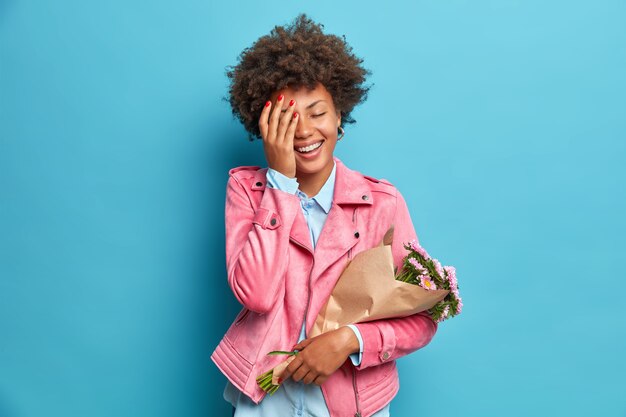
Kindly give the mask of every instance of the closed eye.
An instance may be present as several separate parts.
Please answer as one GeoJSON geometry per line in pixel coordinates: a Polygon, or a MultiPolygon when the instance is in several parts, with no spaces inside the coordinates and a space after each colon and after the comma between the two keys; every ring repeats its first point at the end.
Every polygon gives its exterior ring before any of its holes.
{"type": "Polygon", "coordinates": [[[325,112],[315,115],[311,116],[313,117],[319,117],[327,113],[325,112]]]}

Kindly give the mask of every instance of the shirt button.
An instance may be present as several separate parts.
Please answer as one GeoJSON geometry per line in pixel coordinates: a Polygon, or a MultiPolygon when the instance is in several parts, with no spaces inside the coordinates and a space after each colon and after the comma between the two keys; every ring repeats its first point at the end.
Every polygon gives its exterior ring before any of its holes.
{"type": "Polygon", "coordinates": [[[277,221],[276,222],[276,218],[272,218],[270,222],[273,227],[275,225],[277,221]]]}
{"type": "Polygon", "coordinates": [[[382,360],[386,360],[389,359],[390,355],[389,352],[384,352],[382,358],[384,359],[382,360]]]}
{"type": "Polygon", "coordinates": [[[363,195],[362,198],[364,200],[368,200],[369,196],[368,198],[368,195],[363,195]]]}
{"type": "Polygon", "coordinates": [[[262,186],[262,183],[261,182],[256,182],[256,186],[260,186],[258,187],[262,186]]]}

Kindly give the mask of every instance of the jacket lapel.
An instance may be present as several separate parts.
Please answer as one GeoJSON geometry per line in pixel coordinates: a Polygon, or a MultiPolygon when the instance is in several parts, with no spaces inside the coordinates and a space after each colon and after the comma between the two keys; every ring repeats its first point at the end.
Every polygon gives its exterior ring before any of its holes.
{"type": "MultiPolygon", "coordinates": [[[[314,252],[307,223],[301,209],[297,211],[295,220],[290,231],[290,239],[300,246],[307,250],[312,256],[314,252]]],[[[252,188],[254,190],[259,190],[263,191],[266,187],[266,175],[268,168],[262,168],[255,172],[252,188]]]]}
{"type": "Polygon", "coordinates": [[[290,239],[304,248],[313,255],[314,251],[313,246],[311,241],[310,232],[305,218],[302,210],[298,210],[293,224],[290,233],[290,239]]]}
{"type": "MultiPolygon", "coordinates": [[[[336,165],[336,174],[332,205],[318,240],[314,253],[315,261],[312,285],[323,272],[346,254],[360,240],[354,233],[359,232],[358,228],[365,227],[362,223],[356,227],[352,220],[354,208],[359,205],[370,205],[374,203],[371,189],[363,175],[346,167],[338,158],[334,157],[336,165]]],[[[327,277],[332,283],[333,288],[337,277],[327,277]]],[[[306,222],[303,217],[304,227],[307,228],[306,222]]],[[[322,283],[315,283],[316,287],[322,283]]]]}
{"type": "MultiPolygon", "coordinates": [[[[324,274],[325,271],[346,255],[349,250],[354,247],[365,234],[365,230],[359,230],[366,227],[361,216],[361,221],[354,225],[353,220],[354,210],[359,206],[368,206],[374,204],[374,197],[367,179],[359,172],[350,169],[344,165],[340,159],[334,156],[333,158],[336,164],[335,183],[331,207],[314,250],[312,244],[308,226],[302,210],[298,210],[294,223],[290,231],[290,240],[304,248],[313,256],[315,260],[311,274],[310,290],[315,289],[313,294],[309,294],[313,302],[307,312],[306,323],[306,331],[307,335],[322,305],[328,298],[338,279],[340,274],[324,274]],[[359,232],[360,237],[355,236],[355,232],[359,232]]],[[[254,187],[264,188],[265,177],[267,169],[257,170],[254,187]]]]}
{"type": "MultiPolygon", "coordinates": [[[[320,275],[329,267],[346,254],[348,250],[357,244],[360,239],[354,235],[358,231],[353,222],[352,217],[355,207],[359,205],[372,205],[374,201],[370,186],[361,173],[350,169],[337,157],[332,156],[336,164],[335,181],[333,194],[332,205],[319,237],[314,251],[308,226],[302,210],[298,210],[295,220],[290,231],[290,240],[307,250],[315,259],[313,275],[314,279],[320,275]]],[[[267,168],[256,171],[253,188],[264,188],[267,168]]],[[[365,227],[361,223],[358,227],[365,227]]]]}

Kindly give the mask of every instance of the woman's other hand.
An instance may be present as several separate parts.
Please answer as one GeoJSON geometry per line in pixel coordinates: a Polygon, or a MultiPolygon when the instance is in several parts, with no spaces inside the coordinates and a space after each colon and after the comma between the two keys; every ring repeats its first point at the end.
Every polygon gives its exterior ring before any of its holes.
{"type": "Polygon", "coordinates": [[[262,111],[259,121],[259,126],[264,145],[264,150],[269,167],[280,172],[284,175],[291,178],[295,178],[296,170],[295,153],[293,141],[297,123],[299,117],[298,113],[294,113],[295,101],[291,99],[283,115],[282,108],[284,101],[284,97],[281,93],[273,106],[271,101],[267,101],[262,111]]]}
{"type": "Polygon", "coordinates": [[[315,337],[303,340],[292,349],[299,350],[299,352],[285,370],[281,378],[284,380],[291,376],[294,381],[302,381],[307,384],[313,383],[320,385],[337,369],[348,359],[349,355],[359,351],[359,342],[353,330],[344,326],[332,331],[326,332],[315,337]]]}

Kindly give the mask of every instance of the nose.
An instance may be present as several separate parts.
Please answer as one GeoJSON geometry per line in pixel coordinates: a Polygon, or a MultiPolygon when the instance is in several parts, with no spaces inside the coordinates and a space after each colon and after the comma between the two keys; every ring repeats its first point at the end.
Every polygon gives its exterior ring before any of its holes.
{"type": "Polygon", "coordinates": [[[295,134],[295,139],[305,139],[311,136],[313,130],[309,120],[305,116],[304,118],[301,113],[299,119],[297,123],[295,134]]]}

